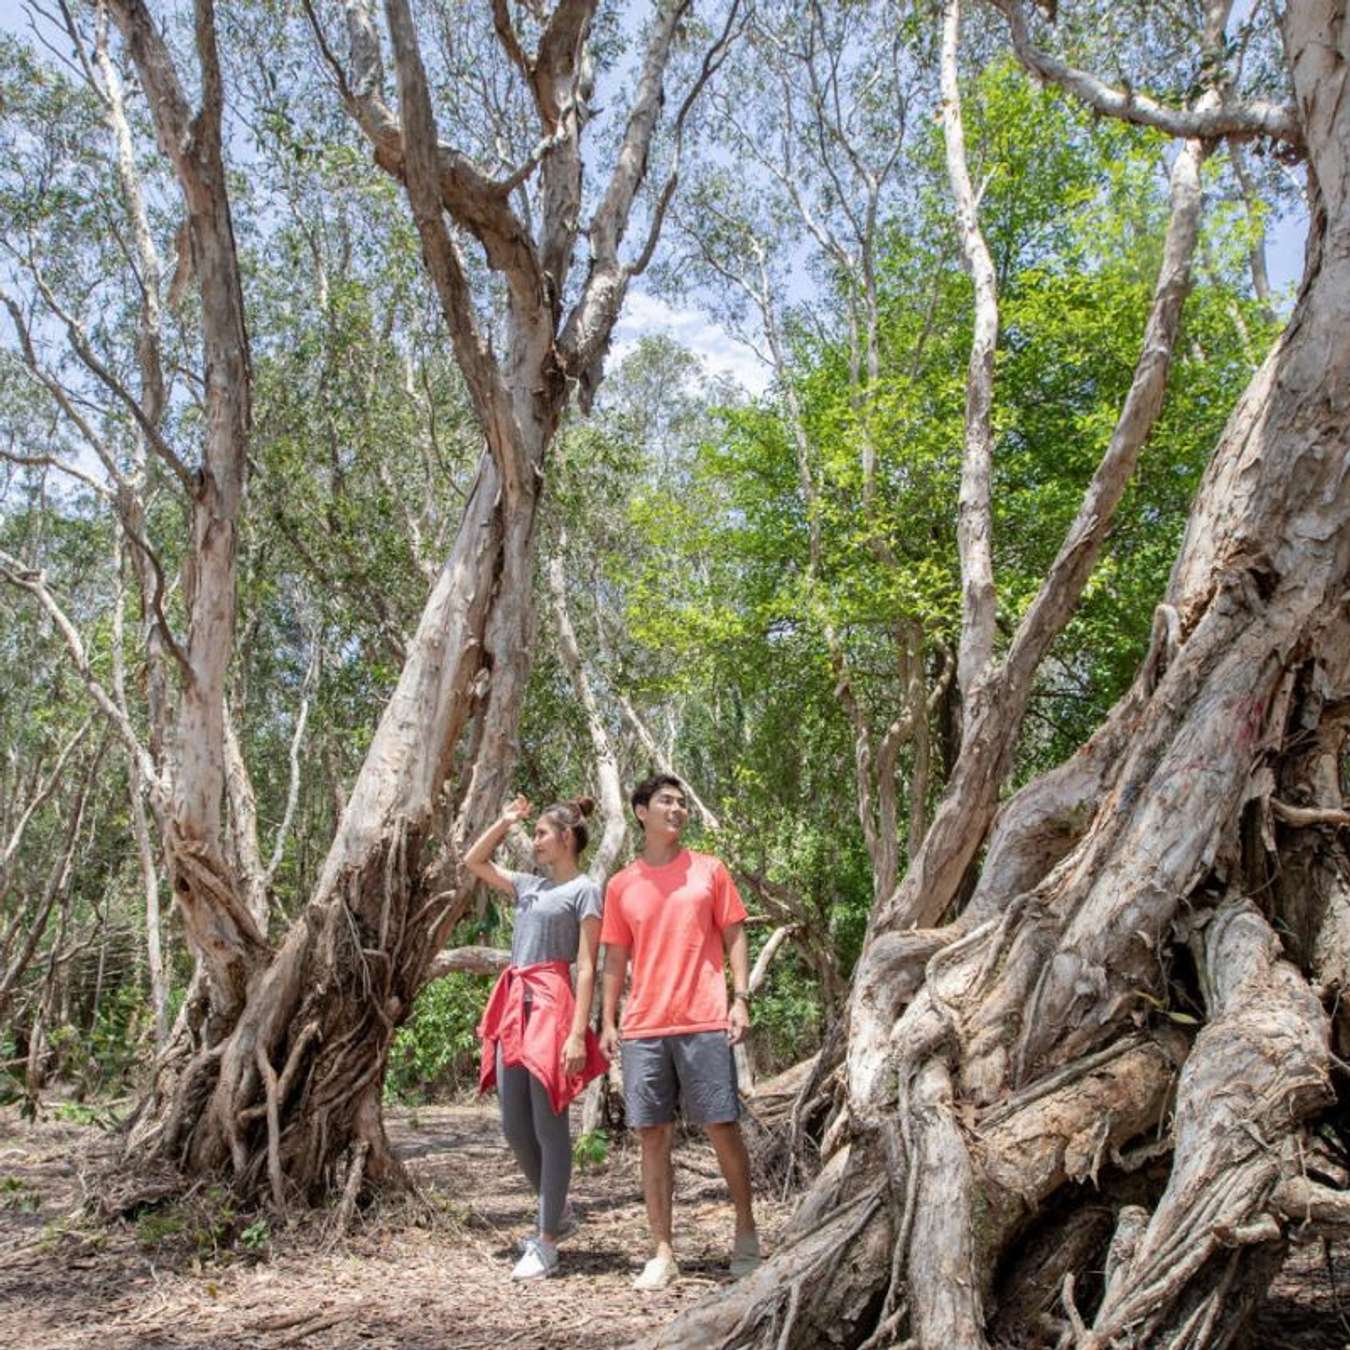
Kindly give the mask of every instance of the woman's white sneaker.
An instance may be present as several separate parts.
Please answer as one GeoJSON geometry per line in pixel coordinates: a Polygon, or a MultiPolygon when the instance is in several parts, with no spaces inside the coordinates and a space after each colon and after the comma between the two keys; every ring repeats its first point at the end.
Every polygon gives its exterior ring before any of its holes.
{"type": "Polygon", "coordinates": [[[512,1273],[512,1280],[525,1280],[549,1277],[557,1272],[559,1265],[559,1256],[556,1246],[545,1242],[541,1237],[527,1239],[524,1253],[516,1265],[512,1273]]]}
{"type": "MultiPolygon", "coordinates": [[[[577,1231],[580,1225],[580,1221],[573,1208],[572,1204],[569,1199],[565,1204],[555,1237],[559,1241],[572,1235],[577,1231]]],[[[516,1240],[516,1250],[523,1254],[529,1244],[537,1239],[539,1235],[537,1228],[535,1233],[519,1236],[516,1240]]]]}

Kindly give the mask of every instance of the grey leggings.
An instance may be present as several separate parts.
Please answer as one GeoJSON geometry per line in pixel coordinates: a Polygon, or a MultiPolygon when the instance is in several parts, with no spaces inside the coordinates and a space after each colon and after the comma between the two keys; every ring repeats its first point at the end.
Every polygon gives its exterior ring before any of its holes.
{"type": "Polygon", "coordinates": [[[505,1066],[499,1045],[497,1057],[497,1082],[503,1131],[520,1167],[539,1199],[539,1232],[557,1234],[570,1180],[572,1157],[567,1110],[557,1115],[552,1110],[547,1089],[525,1068],[519,1065],[505,1066]]]}

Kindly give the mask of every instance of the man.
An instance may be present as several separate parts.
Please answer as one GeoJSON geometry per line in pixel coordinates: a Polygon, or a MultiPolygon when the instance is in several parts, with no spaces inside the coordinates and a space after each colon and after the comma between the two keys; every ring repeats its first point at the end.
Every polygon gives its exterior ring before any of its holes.
{"type": "Polygon", "coordinates": [[[689,813],[685,789],[677,778],[660,773],[637,785],[629,799],[645,836],[641,855],[608,882],[600,937],[605,951],[601,1044],[610,1058],[621,1051],[627,1121],[640,1133],[643,1188],[654,1251],[634,1286],[642,1291],[664,1288],[680,1274],[672,1246],[673,1171],[671,1157],[677,1094],[686,1122],[703,1126],[711,1141],[735,1206],[736,1225],[730,1265],[733,1276],[745,1274],[760,1262],[759,1244],[753,1216],[748,1155],[738,1122],[740,1109],[732,1047],[744,1037],[749,1025],[749,960],[743,922],[747,914],[726,866],[716,858],[686,849],[680,841],[689,813]],[[630,956],[633,976],[621,1032],[615,1018],[630,956]],[[729,1009],[724,971],[724,950],[731,966],[734,989],[729,1009]]]}

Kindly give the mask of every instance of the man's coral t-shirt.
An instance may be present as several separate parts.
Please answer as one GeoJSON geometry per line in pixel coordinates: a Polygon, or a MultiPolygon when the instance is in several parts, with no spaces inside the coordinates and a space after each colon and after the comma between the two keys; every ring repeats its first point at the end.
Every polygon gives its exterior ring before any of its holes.
{"type": "Polygon", "coordinates": [[[722,931],[748,915],[726,866],[714,857],[684,849],[671,863],[654,868],[639,858],[611,878],[607,885],[600,942],[627,948],[633,961],[631,989],[622,1020],[621,1037],[631,1039],[725,1029],[728,1024],[722,931]]]}

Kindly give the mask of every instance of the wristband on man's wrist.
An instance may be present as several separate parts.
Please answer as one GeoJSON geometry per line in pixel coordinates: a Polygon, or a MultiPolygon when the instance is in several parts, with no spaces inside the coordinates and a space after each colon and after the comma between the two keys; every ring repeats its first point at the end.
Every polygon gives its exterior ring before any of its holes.
{"type": "Polygon", "coordinates": [[[739,1000],[745,1003],[747,1007],[750,1005],[751,997],[749,991],[735,990],[733,996],[733,1000],[739,1000]]]}

